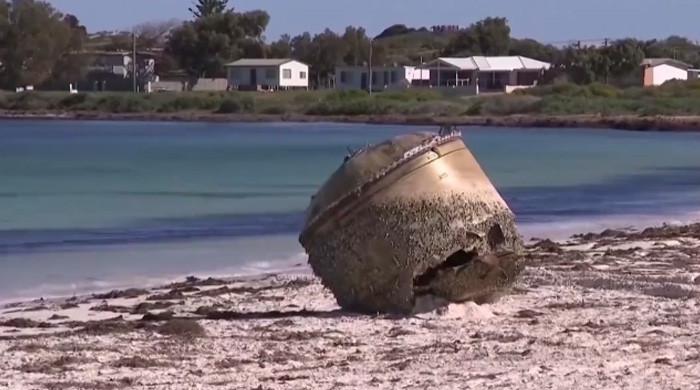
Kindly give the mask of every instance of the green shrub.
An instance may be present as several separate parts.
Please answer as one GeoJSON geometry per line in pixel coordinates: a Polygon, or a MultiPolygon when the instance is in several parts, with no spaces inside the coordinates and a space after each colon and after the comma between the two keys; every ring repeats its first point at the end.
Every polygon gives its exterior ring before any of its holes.
{"type": "Polygon", "coordinates": [[[195,110],[212,110],[217,109],[220,105],[222,100],[220,96],[208,96],[204,95],[200,96],[189,94],[178,96],[171,100],[166,101],[160,104],[158,111],[163,112],[171,112],[195,110]]]}
{"type": "Polygon", "coordinates": [[[244,112],[254,112],[255,110],[255,101],[253,97],[249,95],[239,96],[239,102],[244,112]]]}
{"type": "Polygon", "coordinates": [[[479,110],[481,114],[492,115],[507,115],[533,113],[538,110],[538,105],[541,100],[541,98],[534,96],[509,95],[484,98],[483,103],[479,110]]]}
{"type": "Polygon", "coordinates": [[[288,112],[288,108],[284,105],[277,105],[273,106],[267,107],[261,110],[262,114],[273,115],[283,115],[287,113],[288,112]]]}
{"type": "Polygon", "coordinates": [[[405,102],[424,102],[436,100],[440,100],[442,97],[439,92],[433,90],[421,89],[405,89],[407,90],[393,91],[388,91],[377,93],[376,96],[381,99],[391,100],[405,102]]]}
{"type": "Polygon", "coordinates": [[[613,98],[621,96],[620,90],[612,86],[598,83],[595,83],[588,86],[589,91],[591,96],[603,97],[608,98],[613,98]]]}
{"type": "Polygon", "coordinates": [[[306,110],[306,114],[311,115],[319,115],[323,116],[334,115],[345,115],[349,116],[366,115],[381,115],[391,113],[395,105],[384,100],[380,100],[365,95],[360,98],[343,98],[339,99],[335,98],[319,102],[311,106],[306,110]]]}
{"type": "Polygon", "coordinates": [[[464,115],[473,116],[477,116],[482,115],[482,109],[484,101],[480,99],[474,99],[473,102],[467,109],[464,113],[464,115]]]}
{"type": "Polygon", "coordinates": [[[76,94],[71,94],[61,99],[58,103],[58,107],[66,109],[69,108],[76,108],[74,107],[84,104],[87,100],[89,96],[85,93],[78,93],[76,94]]]}
{"type": "Polygon", "coordinates": [[[227,98],[221,102],[220,106],[216,112],[224,114],[237,113],[241,112],[242,106],[238,100],[233,98],[227,98]]]}
{"type": "Polygon", "coordinates": [[[37,92],[21,92],[23,93],[18,93],[7,96],[5,104],[8,109],[15,110],[26,110],[24,111],[47,109],[50,102],[49,98],[42,94],[37,92]]]}
{"type": "Polygon", "coordinates": [[[120,113],[127,113],[146,112],[152,110],[151,102],[145,100],[142,95],[121,94],[119,95],[110,95],[99,98],[96,103],[96,109],[103,112],[120,113]]]}

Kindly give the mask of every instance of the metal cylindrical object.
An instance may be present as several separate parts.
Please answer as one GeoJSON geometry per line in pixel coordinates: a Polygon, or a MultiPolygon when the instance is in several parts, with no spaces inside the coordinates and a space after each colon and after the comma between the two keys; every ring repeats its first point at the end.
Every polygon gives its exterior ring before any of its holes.
{"type": "Polygon", "coordinates": [[[309,255],[309,262],[314,272],[334,294],[339,304],[346,309],[364,312],[392,312],[407,313],[413,311],[418,297],[433,296],[449,302],[490,300],[508,287],[520,270],[521,239],[516,231],[513,214],[487,177],[458,134],[454,132],[440,134],[421,132],[397,137],[349,156],[312,199],[300,240],[309,255]]]}

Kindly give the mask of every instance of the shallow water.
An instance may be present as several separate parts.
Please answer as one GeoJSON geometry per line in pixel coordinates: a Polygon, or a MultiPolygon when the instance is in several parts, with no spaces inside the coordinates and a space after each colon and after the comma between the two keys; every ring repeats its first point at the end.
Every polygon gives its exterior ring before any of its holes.
{"type": "MultiPolygon", "coordinates": [[[[187,123],[2,121],[0,125],[0,297],[77,293],[195,273],[232,273],[253,272],[306,262],[296,239],[303,212],[310,195],[341,162],[348,150],[418,128],[414,127],[343,124],[229,124],[187,123]]],[[[611,227],[696,219],[700,192],[700,134],[637,133],[607,130],[466,128],[463,133],[467,143],[517,215],[524,235],[561,237],[571,233],[611,227]]]]}

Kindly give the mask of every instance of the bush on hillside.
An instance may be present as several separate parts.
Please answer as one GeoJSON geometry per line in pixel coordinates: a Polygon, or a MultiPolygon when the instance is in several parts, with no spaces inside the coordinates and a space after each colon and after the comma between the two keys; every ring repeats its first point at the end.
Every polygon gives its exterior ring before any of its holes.
{"type": "Polygon", "coordinates": [[[88,99],[88,95],[85,93],[79,93],[75,94],[70,94],[58,101],[58,108],[68,109],[75,108],[85,103],[88,99]]]}

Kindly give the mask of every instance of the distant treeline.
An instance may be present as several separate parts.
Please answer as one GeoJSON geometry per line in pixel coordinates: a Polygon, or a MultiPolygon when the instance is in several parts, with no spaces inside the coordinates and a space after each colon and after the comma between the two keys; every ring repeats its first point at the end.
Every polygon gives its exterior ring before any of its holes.
{"type": "MultiPolygon", "coordinates": [[[[328,29],[316,34],[306,32],[295,36],[285,35],[272,42],[265,42],[264,34],[270,21],[270,15],[262,10],[238,12],[225,0],[200,0],[190,9],[193,19],[183,22],[148,23],[134,28],[139,50],[154,49],[161,54],[157,64],[157,73],[163,75],[178,72],[188,77],[224,77],[226,63],[242,57],[290,57],[309,64],[312,83],[316,86],[326,86],[337,65],[364,65],[369,61],[370,44],[373,49],[373,62],[377,65],[406,64],[414,65],[442,56],[496,55],[520,55],[550,62],[555,66],[546,76],[546,81],[566,81],[579,84],[602,83],[624,86],[639,83],[639,64],[644,57],[670,57],[700,68],[700,46],[685,38],[674,36],[661,40],[642,41],[633,38],[607,41],[601,46],[570,45],[562,48],[529,39],[511,38],[511,31],[506,18],[488,18],[463,27],[449,25],[415,28],[399,24],[391,26],[374,38],[369,37],[363,27],[349,26],[340,33],[328,29]]],[[[75,16],[62,14],[44,0],[20,0],[14,9],[8,0],[0,0],[0,87],[5,88],[28,85],[65,88],[68,84],[85,76],[90,58],[79,53],[98,50],[131,50],[131,33],[90,35],[75,16]]]]}

